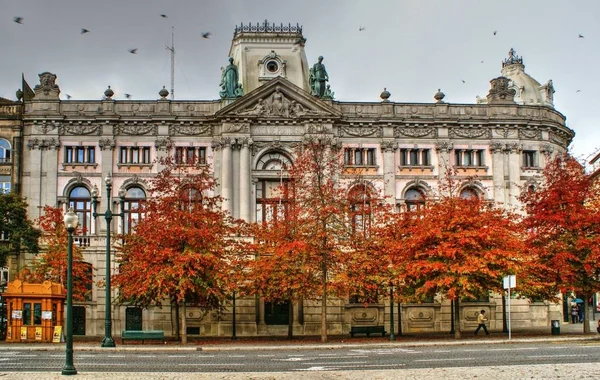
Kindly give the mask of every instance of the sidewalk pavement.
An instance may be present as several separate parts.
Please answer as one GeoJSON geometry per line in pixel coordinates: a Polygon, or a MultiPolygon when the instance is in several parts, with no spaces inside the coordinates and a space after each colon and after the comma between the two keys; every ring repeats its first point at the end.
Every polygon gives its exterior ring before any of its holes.
{"type": "MultiPolygon", "coordinates": [[[[453,334],[445,333],[417,333],[397,335],[394,341],[389,341],[389,336],[384,337],[376,336],[368,337],[330,336],[328,343],[321,343],[318,337],[296,337],[291,340],[281,337],[239,337],[235,340],[228,338],[198,338],[190,339],[187,344],[182,344],[172,341],[168,341],[163,344],[153,341],[149,343],[135,342],[121,343],[117,335],[113,335],[116,341],[116,348],[104,348],[99,345],[103,337],[75,337],[74,350],[79,351],[150,351],[154,350],[185,351],[204,351],[208,352],[244,350],[266,350],[329,349],[363,347],[412,347],[433,346],[495,344],[538,342],[587,341],[600,342],[600,334],[596,333],[597,321],[590,321],[590,334],[583,334],[583,324],[561,323],[559,335],[552,335],[550,327],[522,328],[512,329],[510,340],[507,333],[492,330],[489,336],[481,334],[475,337],[471,329],[462,332],[462,339],[455,339],[453,334]]],[[[65,343],[11,343],[0,341],[0,351],[6,350],[35,351],[65,351],[65,343]]]]}

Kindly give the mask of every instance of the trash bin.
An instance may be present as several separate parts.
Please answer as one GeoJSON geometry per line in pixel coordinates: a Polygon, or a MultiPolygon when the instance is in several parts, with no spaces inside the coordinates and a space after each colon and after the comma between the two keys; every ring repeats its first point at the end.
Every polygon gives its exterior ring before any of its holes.
{"type": "Polygon", "coordinates": [[[551,323],[551,334],[554,335],[560,335],[560,321],[558,320],[552,320],[551,323]]]}

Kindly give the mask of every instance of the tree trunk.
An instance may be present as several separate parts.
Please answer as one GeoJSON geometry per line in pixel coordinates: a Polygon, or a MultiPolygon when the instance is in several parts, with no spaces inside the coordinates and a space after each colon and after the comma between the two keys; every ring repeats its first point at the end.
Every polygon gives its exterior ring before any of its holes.
{"type": "Polygon", "coordinates": [[[327,307],[327,273],[325,269],[325,265],[323,265],[322,278],[322,296],[321,319],[321,342],[323,343],[327,342],[327,315],[326,311],[327,307]]]}
{"type": "Polygon", "coordinates": [[[454,305],[454,321],[455,331],[454,335],[455,339],[461,339],[461,335],[460,318],[460,307],[459,300],[458,296],[455,300],[454,305]]]}
{"type": "Polygon", "coordinates": [[[179,304],[176,300],[175,303],[175,319],[176,329],[175,327],[176,335],[176,340],[179,341],[180,341],[180,321],[179,304]]]}
{"type": "Polygon", "coordinates": [[[591,295],[587,294],[583,294],[583,299],[584,303],[580,306],[584,308],[583,311],[584,318],[583,325],[583,333],[588,335],[591,331],[590,326],[590,314],[588,305],[588,301],[591,295]]]}
{"type": "Polygon", "coordinates": [[[293,303],[290,299],[288,302],[289,302],[288,313],[289,313],[288,320],[288,339],[292,339],[293,337],[293,323],[294,319],[293,314],[293,303]]]}
{"type": "Polygon", "coordinates": [[[181,322],[182,320],[181,326],[182,332],[181,339],[181,343],[183,344],[187,344],[187,325],[186,321],[187,317],[186,308],[186,302],[184,301],[182,305],[182,315],[181,322]]]}

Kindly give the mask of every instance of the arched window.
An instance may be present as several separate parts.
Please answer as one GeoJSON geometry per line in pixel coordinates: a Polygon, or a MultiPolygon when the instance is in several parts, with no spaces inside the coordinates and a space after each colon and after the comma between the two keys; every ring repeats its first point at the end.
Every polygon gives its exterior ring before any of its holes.
{"type": "Polygon", "coordinates": [[[465,187],[467,188],[462,189],[460,193],[460,197],[464,199],[472,199],[479,198],[479,194],[478,193],[474,188],[470,187],[465,187]]]}
{"type": "Polygon", "coordinates": [[[123,217],[124,225],[124,233],[128,234],[137,224],[143,217],[143,203],[146,198],[144,190],[138,187],[130,187],[126,192],[124,199],[124,219],[123,217]]]}
{"type": "Polygon", "coordinates": [[[88,189],[82,186],[79,186],[72,189],[69,195],[69,206],[73,208],[78,217],[79,227],[81,230],[83,235],[89,235],[91,232],[91,210],[90,206],[91,200],[91,195],[88,189]]]}
{"type": "Polygon", "coordinates": [[[410,188],[405,193],[405,202],[407,211],[413,211],[420,210],[425,204],[425,199],[422,191],[415,188],[410,188]]]}
{"type": "Polygon", "coordinates": [[[256,167],[257,170],[270,171],[273,173],[266,173],[264,177],[258,180],[256,184],[256,222],[262,222],[284,220],[287,216],[289,189],[290,191],[289,182],[286,171],[292,167],[291,160],[285,155],[278,152],[270,152],[263,155],[258,161],[256,167]]]}
{"type": "Polygon", "coordinates": [[[371,224],[371,203],[373,200],[373,189],[367,184],[359,184],[352,187],[347,195],[351,206],[351,220],[353,232],[368,231],[371,224]]]}
{"type": "Polygon", "coordinates": [[[11,147],[10,143],[6,140],[4,139],[0,139],[0,163],[10,163],[11,161],[11,147]]]}

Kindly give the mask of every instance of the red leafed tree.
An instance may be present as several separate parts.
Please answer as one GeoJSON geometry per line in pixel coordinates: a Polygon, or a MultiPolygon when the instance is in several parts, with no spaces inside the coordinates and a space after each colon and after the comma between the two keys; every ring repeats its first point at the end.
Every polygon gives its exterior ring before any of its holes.
{"type": "Polygon", "coordinates": [[[247,289],[261,295],[266,300],[276,301],[307,299],[319,299],[321,303],[321,341],[327,342],[327,315],[326,311],[329,295],[343,293],[343,285],[339,281],[339,275],[344,269],[344,262],[352,244],[352,229],[348,219],[348,211],[350,206],[347,195],[347,187],[342,179],[344,166],[341,152],[332,145],[331,139],[324,137],[312,137],[306,139],[296,151],[293,167],[288,169],[289,179],[289,192],[283,191],[281,196],[285,199],[285,211],[281,211],[283,218],[274,217],[253,226],[251,231],[254,241],[249,248],[249,252],[255,253],[255,260],[248,263],[247,280],[247,289]]]}
{"type": "Polygon", "coordinates": [[[398,276],[395,282],[402,285],[400,290],[406,298],[426,299],[438,295],[453,300],[455,305],[455,338],[461,338],[459,318],[459,300],[466,298],[478,298],[488,295],[490,291],[502,292],[502,279],[505,275],[519,272],[523,255],[522,233],[516,218],[494,204],[477,197],[459,197],[457,184],[450,178],[447,184],[442,184],[440,197],[426,199],[426,205],[420,211],[412,211],[406,216],[405,222],[390,223],[387,227],[392,229],[388,236],[396,234],[397,223],[403,224],[406,229],[403,234],[395,239],[387,239],[384,248],[393,263],[394,271],[398,276]]]}
{"type": "MultiPolygon", "coordinates": [[[[236,262],[235,249],[236,222],[221,209],[221,198],[214,195],[215,181],[208,167],[204,165],[188,166],[176,164],[169,158],[161,163],[166,166],[149,184],[150,197],[143,207],[144,218],[135,226],[133,233],[125,236],[121,251],[116,258],[120,269],[113,279],[119,290],[119,300],[143,307],[147,307],[154,304],[159,306],[166,300],[176,307],[177,315],[179,305],[183,305],[183,339],[185,343],[185,304],[189,303],[198,306],[205,311],[222,311],[233,290],[232,273],[236,262]]],[[[176,331],[180,331],[178,317],[176,331]]]]}
{"type": "MultiPolygon", "coordinates": [[[[546,165],[543,174],[543,181],[537,188],[522,192],[521,198],[527,215],[523,223],[528,232],[527,243],[530,252],[538,259],[540,268],[538,281],[546,285],[550,291],[560,291],[566,294],[573,292],[587,303],[592,294],[600,290],[600,214],[594,207],[598,194],[590,176],[584,172],[584,168],[577,160],[569,155],[560,155],[546,165]]],[[[584,332],[589,332],[589,323],[583,323],[584,332]]],[[[586,320],[590,316],[589,311],[586,320]]]]}
{"type": "MultiPolygon", "coordinates": [[[[22,280],[34,283],[40,283],[44,281],[50,281],[63,284],[66,290],[67,274],[67,257],[68,235],[63,220],[63,210],[56,207],[44,206],[44,215],[37,220],[42,232],[41,245],[43,252],[31,262],[31,268],[27,268],[22,271],[20,276],[22,280]]],[[[72,270],[73,278],[73,298],[77,301],[84,301],[87,294],[91,291],[92,277],[90,272],[91,268],[90,264],[84,262],[83,258],[82,251],[76,244],[73,244],[73,266],[72,270]]]]}

